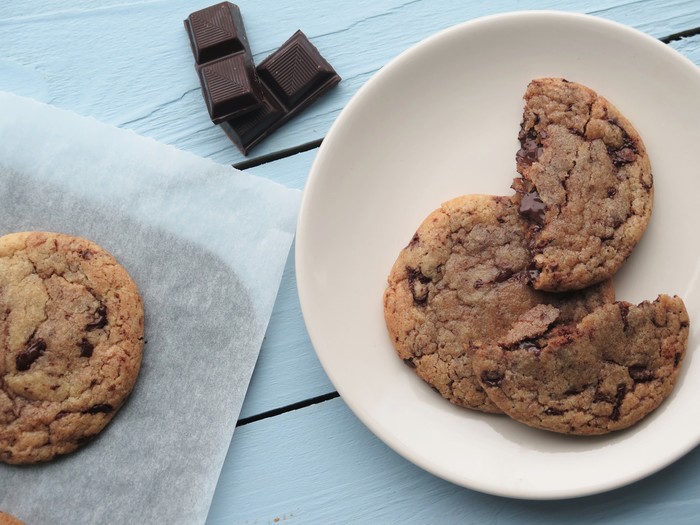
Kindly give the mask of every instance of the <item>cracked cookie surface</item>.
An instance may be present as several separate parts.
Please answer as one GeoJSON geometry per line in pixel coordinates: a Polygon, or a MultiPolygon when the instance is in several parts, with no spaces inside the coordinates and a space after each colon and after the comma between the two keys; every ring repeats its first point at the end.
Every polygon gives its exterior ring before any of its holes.
{"type": "Polygon", "coordinates": [[[445,398],[458,405],[487,412],[500,412],[483,390],[473,372],[470,345],[476,341],[492,341],[502,336],[522,313],[543,302],[557,305],[567,319],[578,320],[598,306],[615,300],[612,282],[608,281],[584,291],[560,294],[551,294],[535,290],[527,284],[526,275],[529,259],[525,236],[528,223],[519,215],[517,205],[512,198],[481,195],[466,195],[446,202],[424,220],[407,246],[402,250],[392,268],[384,295],[384,312],[389,335],[400,358],[445,398]]]}
{"type": "Polygon", "coordinates": [[[126,271],[109,253],[90,241],[62,234],[42,232],[21,232],[0,237],[0,460],[13,464],[31,463],[45,461],[74,450],[101,431],[114,416],[133,388],[140,368],[143,345],[144,317],[142,302],[136,286],[126,271]]]}
{"type": "Polygon", "coordinates": [[[530,222],[528,234],[533,261],[532,282],[534,288],[551,291],[562,291],[582,288],[611,277],[626,260],[646,229],[652,211],[653,185],[650,163],[642,140],[630,122],[608,101],[587,87],[564,79],[547,78],[532,80],[524,94],[525,105],[519,138],[521,147],[516,156],[517,169],[521,176],[513,182],[524,215],[530,222]]]}
{"type": "Polygon", "coordinates": [[[646,301],[636,306],[626,302],[618,302],[601,306],[576,324],[561,324],[560,312],[552,306],[540,305],[527,312],[498,343],[476,347],[473,363],[475,373],[491,399],[510,417],[533,427],[568,434],[590,435],[603,434],[629,427],[657,408],[673,389],[686,351],[690,319],[681,298],[662,295],[652,302],[646,301]]]}

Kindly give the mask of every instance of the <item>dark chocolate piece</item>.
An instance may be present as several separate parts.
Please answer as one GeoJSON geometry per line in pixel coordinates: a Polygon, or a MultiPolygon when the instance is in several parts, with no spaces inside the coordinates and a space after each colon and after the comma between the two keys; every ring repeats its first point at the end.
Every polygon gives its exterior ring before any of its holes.
{"type": "Polygon", "coordinates": [[[516,161],[519,166],[530,166],[537,161],[542,154],[543,151],[541,139],[546,138],[546,132],[542,131],[539,133],[533,128],[527,131],[521,129],[518,135],[518,138],[521,144],[521,148],[516,153],[516,161]]]}
{"type": "Polygon", "coordinates": [[[622,384],[618,384],[612,412],[610,416],[610,420],[616,421],[619,419],[620,413],[620,409],[625,396],[627,392],[627,387],[623,382],[622,384]]]}
{"type": "Polygon", "coordinates": [[[607,148],[608,152],[615,167],[619,168],[624,165],[635,161],[638,155],[638,151],[636,143],[620,125],[615,119],[609,119],[609,122],[617,127],[622,134],[623,142],[619,147],[608,146],[607,148]]]}
{"type": "Polygon", "coordinates": [[[184,21],[194,56],[203,94],[210,117],[215,124],[255,110],[261,106],[262,94],[239,8],[230,2],[223,2],[193,13],[184,21]]]}
{"type": "Polygon", "coordinates": [[[34,361],[40,357],[45,352],[47,345],[42,339],[38,339],[29,343],[26,348],[17,354],[15,362],[17,372],[18,371],[24,371],[29,370],[34,361]]]}
{"type": "Polygon", "coordinates": [[[86,339],[84,337],[77,345],[80,349],[80,357],[91,357],[95,346],[86,339]]]}
{"type": "Polygon", "coordinates": [[[263,95],[250,56],[243,53],[239,53],[226,56],[220,59],[212,61],[197,67],[205,102],[212,122],[220,123],[260,108],[263,95]]]}
{"type": "Polygon", "coordinates": [[[192,13],[184,22],[189,38],[196,64],[201,64],[227,55],[244,51],[250,54],[247,38],[238,6],[229,2],[223,2],[192,13]]]}
{"type": "Polygon", "coordinates": [[[335,83],[339,80],[336,73],[329,63],[324,59],[316,48],[301,31],[297,31],[276,51],[259,64],[257,71],[261,80],[267,87],[287,109],[294,108],[313,97],[315,92],[321,90],[329,83],[335,83]]]}
{"type": "Polygon", "coordinates": [[[488,386],[495,387],[499,385],[504,378],[503,374],[495,370],[488,370],[481,373],[481,381],[488,386]]]}
{"type": "Polygon", "coordinates": [[[628,368],[628,373],[635,383],[649,382],[655,378],[653,371],[649,370],[643,365],[633,365],[628,368]]]}
{"type": "Polygon", "coordinates": [[[262,105],[257,109],[241,117],[221,123],[221,127],[225,132],[229,138],[238,148],[242,153],[246,154],[255,145],[282,125],[281,119],[285,115],[285,111],[276,100],[273,96],[263,96],[262,105]]]}
{"type": "Polygon", "coordinates": [[[84,411],[84,413],[92,414],[105,413],[109,413],[114,409],[110,404],[104,403],[106,404],[96,404],[84,411]]]}
{"type": "Polygon", "coordinates": [[[519,213],[527,219],[540,225],[543,225],[545,221],[546,206],[536,190],[523,194],[519,208],[519,213]]]}
{"type": "Polygon", "coordinates": [[[107,309],[105,305],[100,305],[96,310],[95,315],[96,317],[94,321],[87,324],[84,328],[88,331],[92,331],[98,329],[104,328],[108,324],[107,313],[107,309]]]}
{"type": "Polygon", "coordinates": [[[408,279],[408,284],[414,300],[414,303],[418,306],[425,306],[428,300],[429,290],[427,285],[432,282],[430,278],[426,276],[418,269],[408,267],[406,268],[408,279]]]}
{"type": "Polygon", "coordinates": [[[264,60],[256,69],[263,91],[263,106],[258,110],[222,123],[221,126],[229,137],[244,154],[266,137],[324,94],[342,79],[301,31],[297,31],[283,45],[264,60]]]}

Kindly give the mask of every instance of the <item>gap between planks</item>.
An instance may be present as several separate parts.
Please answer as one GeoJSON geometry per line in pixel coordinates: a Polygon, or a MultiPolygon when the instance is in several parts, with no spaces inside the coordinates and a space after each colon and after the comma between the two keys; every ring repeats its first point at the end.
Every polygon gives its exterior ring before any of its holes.
{"type": "MultiPolygon", "coordinates": [[[[340,397],[337,391],[332,392],[287,405],[244,418],[238,419],[236,427],[242,426],[292,411],[304,408],[340,397]]],[[[249,159],[233,164],[233,167],[242,170],[258,166],[288,157],[317,148],[321,145],[323,138],[321,138],[292,147],[280,150],[273,153],[249,159]]],[[[700,26],[659,38],[660,41],[666,44],[689,37],[700,35],[700,26]]]]}
{"type": "Polygon", "coordinates": [[[679,40],[683,38],[694,37],[692,36],[700,35],[700,27],[696,27],[691,29],[690,29],[659,38],[660,41],[666,44],[679,40]]]}
{"type": "Polygon", "coordinates": [[[295,403],[267,411],[248,417],[239,419],[236,425],[236,427],[242,426],[272,417],[327,401],[339,397],[339,393],[336,391],[311,398],[295,403]]]}
{"type": "Polygon", "coordinates": [[[271,162],[285,158],[317,148],[321,145],[323,138],[319,138],[299,145],[284,149],[258,157],[244,160],[234,164],[232,166],[237,169],[242,170],[259,166],[271,162]]]}
{"type": "MultiPolygon", "coordinates": [[[[314,140],[268,154],[241,161],[232,165],[235,168],[243,170],[255,167],[317,148],[321,145],[323,138],[314,140]]],[[[668,44],[682,39],[700,35],[700,26],[658,38],[661,42],[668,44]]]]}

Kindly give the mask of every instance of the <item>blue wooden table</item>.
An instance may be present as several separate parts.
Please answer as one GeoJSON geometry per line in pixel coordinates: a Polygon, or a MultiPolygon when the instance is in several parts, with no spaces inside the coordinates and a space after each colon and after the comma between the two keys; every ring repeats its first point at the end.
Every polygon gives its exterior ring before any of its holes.
{"type": "MultiPolygon", "coordinates": [[[[352,95],[387,62],[403,50],[438,31],[475,17],[514,10],[549,9],[582,12],[627,24],[662,40],[700,65],[700,2],[696,0],[582,0],[500,0],[492,2],[437,0],[357,0],[351,3],[326,0],[239,0],[256,64],[301,28],[344,78],[338,87],[254,149],[247,158],[241,155],[218,127],[212,125],[205,110],[182,21],[190,13],[215,2],[203,0],[13,0],[0,4],[0,89],[28,96],[138,133],[225,164],[230,164],[301,190],[322,138],[352,95]]],[[[456,486],[426,473],[399,456],[370,433],[348,409],[322,370],[306,333],[297,296],[293,255],[289,260],[267,334],[209,512],[207,524],[326,523],[630,523],[700,523],[700,450],[696,449],[671,466],[646,479],[608,493],[573,500],[531,502],[489,496],[456,486]]]]}

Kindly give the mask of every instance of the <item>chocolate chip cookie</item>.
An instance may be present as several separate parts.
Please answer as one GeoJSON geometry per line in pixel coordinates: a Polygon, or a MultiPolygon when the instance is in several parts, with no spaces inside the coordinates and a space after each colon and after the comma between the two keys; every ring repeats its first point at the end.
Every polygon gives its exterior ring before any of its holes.
{"type": "Polygon", "coordinates": [[[0,525],[24,525],[24,522],[15,517],[1,511],[0,512],[0,525]]]}
{"type": "Polygon", "coordinates": [[[653,183],[649,160],[642,140],[629,121],[608,101],[587,87],[564,79],[546,78],[533,80],[528,86],[524,96],[525,105],[519,138],[521,146],[516,155],[516,165],[521,178],[515,180],[513,186],[517,193],[522,214],[529,220],[528,239],[533,262],[531,270],[532,283],[535,288],[550,291],[561,291],[579,289],[609,278],[620,268],[640,239],[647,226],[652,211],[653,183]]]}
{"type": "Polygon", "coordinates": [[[644,302],[636,306],[626,302],[618,302],[601,306],[577,323],[563,323],[560,311],[551,305],[540,305],[525,313],[497,343],[476,346],[473,361],[474,371],[491,400],[510,417],[533,427],[561,433],[587,435],[603,434],[631,426],[653,411],[672,391],[686,351],[690,319],[681,298],[662,295],[652,302],[644,302]]]}
{"type": "Polygon", "coordinates": [[[534,290],[527,282],[527,270],[530,260],[525,237],[528,225],[518,212],[518,206],[512,198],[481,195],[466,195],[446,202],[425,219],[393,265],[384,295],[384,309],[386,324],[393,344],[400,358],[445,398],[458,405],[487,412],[500,411],[483,390],[473,372],[470,345],[476,341],[492,341],[501,337],[521,314],[541,303],[556,304],[566,319],[578,320],[601,304],[615,300],[611,281],[581,292],[550,294],[534,290]]]}
{"type": "Polygon", "coordinates": [[[23,232],[0,237],[0,460],[13,464],[41,462],[72,451],[100,432],[115,415],[133,388],[140,368],[144,330],[144,311],[137,287],[124,268],[106,251],[90,241],[62,234],[42,232],[23,232]]]}

